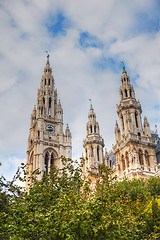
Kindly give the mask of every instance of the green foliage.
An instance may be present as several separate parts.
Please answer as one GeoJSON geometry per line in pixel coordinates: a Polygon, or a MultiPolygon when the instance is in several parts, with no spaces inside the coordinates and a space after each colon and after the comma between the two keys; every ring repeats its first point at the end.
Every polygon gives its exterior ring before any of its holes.
{"type": "MultiPolygon", "coordinates": [[[[34,172],[31,178],[32,182],[29,193],[14,184],[17,178],[24,181],[19,175],[19,170],[13,181],[9,182],[2,177],[0,179],[0,208],[0,239],[9,239],[13,240],[34,239],[41,240],[54,239],[59,240],[63,239],[68,240],[75,240],[128,239],[160,239],[160,178],[151,178],[147,180],[137,180],[117,182],[117,180],[111,178],[111,170],[102,165],[100,172],[95,178],[97,178],[97,183],[94,190],[90,189],[91,180],[88,178],[85,180],[81,173],[81,167],[77,162],[76,164],[70,159],[62,158],[63,165],[63,169],[57,169],[53,167],[49,175],[43,177],[41,181],[37,180],[38,171],[34,172]]],[[[21,167],[24,171],[24,166],[21,167]]]]}

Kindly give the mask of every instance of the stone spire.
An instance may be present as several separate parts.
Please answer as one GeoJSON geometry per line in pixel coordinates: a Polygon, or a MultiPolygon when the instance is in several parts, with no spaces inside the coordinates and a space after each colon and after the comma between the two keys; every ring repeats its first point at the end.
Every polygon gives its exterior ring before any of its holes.
{"type": "Polygon", "coordinates": [[[121,129],[121,133],[122,137],[127,135],[130,132],[135,133],[139,135],[143,135],[142,121],[141,118],[142,109],[140,104],[139,101],[136,100],[135,95],[134,89],[132,85],[130,83],[130,79],[125,69],[123,69],[121,78],[121,82],[122,84],[119,90],[120,98],[120,103],[121,104],[117,105],[117,111],[120,121],[121,129]]]}
{"type": "MultiPolygon", "coordinates": [[[[53,164],[60,169],[62,166],[61,156],[65,156],[67,158],[72,158],[72,142],[71,133],[69,129],[68,124],[65,133],[63,131],[63,109],[60,101],[61,100],[57,101],[57,91],[55,88],[55,84],[49,59],[49,55],[48,54],[46,64],[44,68],[44,73],[41,79],[40,87],[37,94],[37,106],[35,106],[31,115],[31,122],[29,136],[28,140],[27,157],[27,170],[30,176],[32,172],[38,169],[42,172],[39,176],[39,180],[44,174],[48,174],[51,168],[52,163],[53,164]]],[[[28,183],[26,181],[26,188],[28,187],[28,183]]]]}
{"type": "Polygon", "coordinates": [[[134,89],[130,82],[130,79],[125,68],[123,68],[121,79],[121,86],[119,90],[120,98],[120,102],[117,106],[117,112],[120,122],[120,129],[116,121],[115,132],[116,143],[113,147],[113,153],[116,157],[116,164],[112,166],[113,175],[118,175],[119,179],[123,179],[123,177],[127,177],[131,179],[135,177],[137,178],[142,177],[147,178],[150,176],[154,176],[154,167],[156,163],[155,148],[156,144],[154,138],[153,140],[151,136],[149,124],[146,117],[144,120],[144,129],[143,129],[141,116],[142,110],[140,102],[136,100],[135,95],[134,89]]]}
{"type": "Polygon", "coordinates": [[[101,135],[100,137],[99,125],[97,121],[96,120],[96,115],[95,113],[92,105],[90,105],[90,109],[88,115],[88,121],[86,125],[87,134],[85,139],[83,142],[83,146],[85,149],[85,155],[86,159],[84,169],[85,172],[91,171],[95,173],[97,173],[98,169],[98,166],[104,163],[103,149],[104,145],[104,141],[102,137],[101,135]]]}

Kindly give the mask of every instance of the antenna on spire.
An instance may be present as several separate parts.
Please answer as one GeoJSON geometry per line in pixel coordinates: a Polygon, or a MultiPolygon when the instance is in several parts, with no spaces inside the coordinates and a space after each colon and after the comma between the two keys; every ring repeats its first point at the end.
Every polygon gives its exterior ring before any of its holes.
{"type": "Polygon", "coordinates": [[[49,58],[50,56],[47,50],[46,49],[47,57],[47,63],[49,63],[49,58]]]}
{"type": "Polygon", "coordinates": [[[89,99],[90,103],[90,110],[93,110],[92,101],[93,100],[89,99]]]}
{"type": "Polygon", "coordinates": [[[125,69],[125,66],[124,61],[121,61],[123,67],[123,71],[127,71],[125,69]]]}

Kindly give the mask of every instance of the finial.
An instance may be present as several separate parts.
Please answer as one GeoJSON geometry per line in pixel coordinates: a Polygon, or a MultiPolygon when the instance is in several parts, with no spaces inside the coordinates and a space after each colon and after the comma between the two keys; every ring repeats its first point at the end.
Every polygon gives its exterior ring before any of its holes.
{"type": "Polygon", "coordinates": [[[48,51],[46,51],[47,55],[47,63],[49,63],[49,59],[50,55],[49,55],[48,51]]]}
{"type": "Polygon", "coordinates": [[[90,103],[90,110],[93,110],[92,102],[91,99],[89,99],[90,103]]]}
{"type": "Polygon", "coordinates": [[[125,65],[123,61],[121,61],[123,67],[123,71],[127,71],[125,69],[125,65]]]}

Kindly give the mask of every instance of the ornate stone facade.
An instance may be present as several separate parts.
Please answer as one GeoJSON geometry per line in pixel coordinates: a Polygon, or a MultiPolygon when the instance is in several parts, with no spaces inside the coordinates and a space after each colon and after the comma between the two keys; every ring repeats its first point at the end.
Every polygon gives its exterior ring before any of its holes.
{"type": "Polygon", "coordinates": [[[28,176],[30,176],[33,171],[37,169],[41,171],[40,179],[45,171],[46,174],[48,174],[50,170],[50,166],[53,164],[58,167],[61,167],[62,165],[60,158],[63,154],[66,158],[72,158],[72,139],[68,124],[64,134],[63,129],[63,110],[60,101],[61,100],[57,101],[57,91],[55,87],[54,79],[52,75],[52,69],[49,62],[49,57],[48,55],[46,66],[44,69],[44,74],[41,80],[40,89],[38,89],[37,100],[37,106],[34,106],[33,112],[31,115],[31,120],[29,136],[28,140],[27,157],[27,166],[28,176]]]}
{"type": "Polygon", "coordinates": [[[86,125],[86,130],[87,134],[85,139],[83,141],[83,146],[85,150],[85,161],[83,165],[83,173],[87,174],[90,172],[94,173],[98,173],[99,169],[99,166],[103,164],[104,162],[103,149],[104,145],[104,141],[102,137],[103,136],[100,136],[99,124],[98,123],[96,120],[96,115],[94,112],[94,110],[92,105],[91,103],[88,117],[88,121],[86,125]]]}
{"type": "MultiPolygon", "coordinates": [[[[120,128],[116,121],[115,134],[116,143],[113,147],[112,152],[109,154],[103,152],[104,145],[104,141],[100,133],[99,125],[96,119],[96,115],[91,103],[86,128],[87,134],[83,142],[83,146],[85,150],[85,159],[82,170],[84,175],[89,176],[90,172],[98,174],[99,170],[99,166],[104,164],[112,169],[112,176],[118,175],[117,176],[120,181],[125,177],[130,179],[135,178],[148,178],[152,176],[160,176],[160,167],[157,163],[155,151],[156,145],[157,147],[156,139],[151,136],[150,126],[146,117],[144,119],[143,127],[141,118],[142,110],[140,102],[136,100],[133,86],[130,83],[130,79],[124,67],[121,78],[122,84],[119,91],[120,97],[120,102],[117,106],[117,112],[120,122],[120,128]]],[[[57,91],[55,88],[54,79],[52,75],[52,69],[49,62],[49,57],[48,55],[46,66],[44,69],[44,75],[42,76],[40,88],[37,95],[37,106],[34,106],[33,112],[31,115],[31,123],[28,141],[27,156],[27,171],[29,172],[28,177],[34,170],[39,169],[41,173],[38,178],[41,179],[43,173],[48,174],[52,164],[60,168],[62,167],[61,156],[68,158],[72,158],[72,139],[68,124],[64,134],[63,129],[63,110],[60,101],[57,101],[57,91]]],[[[93,186],[96,182],[96,179],[92,176],[93,186]]]]}
{"type": "Polygon", "coordinates": [[[135,178],[148,178],[155,175],[156,157],[155,150],[156,144],[156,140],[151,137],[151,133],[149,124],[146,117],[144,119],[144,123],[142,128],[142,120],[141,118],[142,110],[140,102],[136,100],[133,86],[130,83],[130,79],[125,69],[123,69],[121,80],[122,85],[119,90],[120,96],[120,103],[117,107],[117,112],[120,122],[120,129],[116,121],[115,132],[116,143],[113,147],[113,153],[116,157],[116,164],[114,164],[112,168],[113,172],[113,176],[116,175],[120,180],[126,177],[130,179],[135,178]]]}

